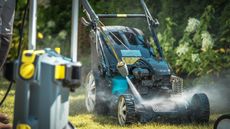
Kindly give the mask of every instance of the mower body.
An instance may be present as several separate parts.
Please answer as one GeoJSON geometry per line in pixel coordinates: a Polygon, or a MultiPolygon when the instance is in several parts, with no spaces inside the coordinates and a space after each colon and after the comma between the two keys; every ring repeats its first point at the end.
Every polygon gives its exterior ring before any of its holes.
{"type": "MultiPolygon", "coordinates": [[[[158,57],[146,39],[142,31],[136,28],[132,28],[123,26],[106,26],[101,28],[109,37],[113,42],[113,46],[120,59],[127,64],[130,80],[138,93],[135,93],[125,77],[122,76],[117,69],[117,64],[118,62],[112,52],[112,50],[106,42],[105,38],[100,31],[91,31],[90,35],[91,43],[91,50],[92,70],[87,77],[93,76],[95,83],[95,95],[95,101],[94,110],[99,114],[109,114],[115,116],[119,115],[119,106],[120,97],[124,97],[125,101],[131,105],[130,111],[124,111],[127,112],[133,112],[130,114],[126,114],[126,122],[118,122],[121,124],[131,123],[137,121],[143,122],[163,120],[174,122],[186,122],[191,120],[190,117],[195,109],[193,109],[194,105],[191,101],[183,98],[183,79],[176,76],[170,66],[165,59],[158,57]],[[141,101],[138,99],[136,94],[141,95],[141,101]]],[[[205,116],[205,122],[209,117],[209,103],[206,103],[205,116]]],[[[199,97],[203,98],[205,102],[209,102],[205,94],[198,94],[199,97]]],[[[89,85],[87,81],[85,85],[89,85]]],[[[88,111],[93,110],[89,108],[88,111]]],[[[86,89],[92,89],[91,87],[86,89]]],[[[86,104],[90,102],[86,102],[86,104]]]]}
{"type": "MultiPolygon", "coordinates": [[[[164,59],[156,57],[156,56],[148,41],[146,40],[144,35],[142,31],[138,29],[121,26],[113,26],[108,27],[103,27],[104,31],[108,34],[113,41],[113,45],[118,56],[127,64],[129,71],[130,75],[129,75],[137,89],[144,98],[151,98],[160,93],[166,95],[173,94],[173,89],[172,84],[170,80],[172,75],[174,74],[168,63],[164,59]],[[116,35],[119,39],[117,39],[112,35],[116,35]],[[119,41],[125,44],[125,48],[119,41]]],[[[96,49],[98,50],[92,50],[93,71],[99,71],[100,75],[106,79],[107,78],[112,81],[111,84],[114,83],[112,90],[114,94],[121,94],[125,93],[124,91],[118,92],[113,91],[120,86],[115,85],[117,80],[116,77],[121,76],[117,69],[117,63],[118,63],[116,59],[111,51],[112,51],[106,43],[105,38],[98,32],[96,33],[91,33],[91,43],[92,49],[96,49]],[[94,39],[97,39],[98,36],[98,40],[96,45],[94,39]],[[97,55],[97,57],[94,56],[97,55]]],[[[121,81],[125,77],[120,77],[121,81]]],[[[182,88],[182,81],[181,86],[182,88]]]]}
{"type": "MultiPolygon", "coordinates": [[[[131,28],[123,26],[111,26],[107,27],[103,27],[104,30],[110,37],[114,42],[114,47],[120,58],[127,64],[129,71],[129,76],[135,87],[141,96],[146,100],[156,98],[164,98],[171,97],[171,95],[181,93],[183,84],[182,80],[178,78],[180,82],[177,85],[173,85],[172,76],[174,74],[168,63],[163,59],[157,58],[154,52],[141,30],[135,28],[131,28]],[[111,32],[120,39],[116,39],[111,33],[111,32]],[[126,45],[128,49],[123,46],[120,41],[126,45]]],[[[92,66],[94,73],[98,75],[100,79],[104,84],[105,91],[108,96],[104,98],[114,98],[118,97],[123,94],[132,94],[129,88],[128,83],[125,77],[121,76],[118,71],[116,65],[118,63],[111,51],[112,51],[106,43],[105,38],[100,32],[94,33],[93,34],[93,30],[91,34],[92,58],[93,61],[92,66]],[[95,43],[95,38],[99,40],[95,43]]],[[[115,104],[110,104],[106,102],[109,105],[117,105],[115,104]]],[[[106,101],[111,102],[111,100],[109,99],[106,101]]],[[[115,109],[117,107],[111,107],[115,109]]],[[[113,103],[117,101],[112,101],[113,103]]]]}

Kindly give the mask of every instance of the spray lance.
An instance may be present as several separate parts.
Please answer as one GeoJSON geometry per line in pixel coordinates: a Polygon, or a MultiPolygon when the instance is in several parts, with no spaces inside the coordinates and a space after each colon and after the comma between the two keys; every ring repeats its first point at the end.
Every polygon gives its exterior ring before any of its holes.
{"type": "MultiPolygon", "coordinates": [[[[116,58],[117,62],[118,62],[116,67],[117,67],[118,72],[124,77],[125,77],[133,94],[136,98],[139,101],[137,102],[141,102],[141,97],[131,80],[130,80],[128,76],[129,74],[128,68],[126,63],[120,59],[119,58],[119,57],[115,50],[111,40],[108,35],[104,32],[102,26],[104,26],[104,25],[100,20],[99,22],[101,25],[99,27],[101,31],[103,36],[105,37],[106,41],[106,42],[111,49],[115,58],[116,58]]],[[[123,43],[122,42],[122,40],[121,42],[117,36],[116,36],[111,32],[112,35],[122,43],[127,50],[129,48],[123,43]]]]}
{"type": "Polygon", "coordinates": [[[142,101],[142,97],[140,95],[132,82],[129,77],[128,78],[129,73],[127,65],[124,61],[120,61],[119,63],[118,61],[117,68],[118,70],[121,75],[125,77],[133,94],[135,98],[136,98],[138,102],[141,102],[142,101]]]}

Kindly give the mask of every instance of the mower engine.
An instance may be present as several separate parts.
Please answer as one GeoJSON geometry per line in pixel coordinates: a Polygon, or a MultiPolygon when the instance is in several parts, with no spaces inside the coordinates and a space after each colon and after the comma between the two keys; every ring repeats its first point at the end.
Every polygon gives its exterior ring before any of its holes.
{"type": "MultiPolygon", "coordinates": [[[[160,92],[162,95],[162,93],[168,96],[170,95],[168,94],[181,94],[183,90],[183,79],[180,78],[174,75],[171,75],[171,73],[168,73],[164,75],[159,72],[163,71],[164,70],[158,71],[154,71],[154,69],[151,64],[151,61],[150,63],[148,62],[149,65],[148,65],[144,67],[135,67],[138,65],[131,66],[129,67],[134,67],[136,68],[132,68],[131,72],[133,76],[132,80],[137,89],[140,93],[140,94],[144,96],[147,95],[148,97],[149,98],[156,97],[156,91],[158,91],[158,95],[160,92]],[[150,94],[152,95],[149,95],[150,94]]],[[[166,70],[170,69],[168,68],[170,67],[166,67],[166,70]]],[[[137,62],[136,64],[138,64],[137,62]]]]}

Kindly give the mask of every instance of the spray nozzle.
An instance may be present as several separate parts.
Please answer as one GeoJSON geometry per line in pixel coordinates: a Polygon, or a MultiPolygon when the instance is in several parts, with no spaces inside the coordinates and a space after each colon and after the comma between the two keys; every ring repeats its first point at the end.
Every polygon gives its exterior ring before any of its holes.
{"type": "Polygon", "coordinates": [[[121,75],[125,77],[129,75],[128,67],[127,66],[125,62],[121,61],[119,63],[118,61],[117,68],[118,70],[121,75]]]}

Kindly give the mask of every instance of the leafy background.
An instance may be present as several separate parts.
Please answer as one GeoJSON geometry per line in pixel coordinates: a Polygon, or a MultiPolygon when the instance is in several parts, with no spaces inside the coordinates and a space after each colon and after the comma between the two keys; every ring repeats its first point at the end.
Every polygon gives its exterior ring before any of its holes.
{"type": "MultiPolygon", "coordinates": [[[[169,0],[162,1],[158,0],[153,1],[149,0],[145,0],[153,16],[159,19],[160,25],[157,29],[159,39],[163,49],[166,58],[177,74],[178,74],[184,77],[197,77],[209,74],[213,74],[219,76],[220,72],[230,68],[230,55],[229,57],[230,49],[230,1],[226,0],[186,0],[188,1],[180,0],[177,1],[169,0]]],[[[71,1],[61,0],[39,0],[38,27],[37,25],[38,32],[37,47],[41,49],[45,47],[61,47],[64,55],[69,55],[70,45],[71,12],[71,1]]],[[[143,11],[138,0],[134,1],[129,0],[125,1],[121,0],[90,0],[90,2],[93,6],[96,12],[101,13],[133,13],[135,12],[140,13],[143,11]]],[[[12,49],[10,56],[10,58],[15,58],[19,39],[19,33],[18,29],[22,22],[23,10],[26,4],[26,0],[20,0],[17,7],[17,11],[15,19],[14,35],[12,49]]],[[[88,36],[89,28],[84,27],[79,21],[79,47],[80,59],[82,55],[87,55],[90,53],[88,48],[89,46],[88,36]]],[[[143,19],[122,20],[111,19],[101,20],[107,25],[124,25],[136,27],[146,31],[146,25],[143,21],[143,19]]],[[[28,20],[27,20],[24,33],[23,48],[27,47],[28,20]]],[[[84,15],[80,9],[80,16],[84,16],[84,15]]]]}

